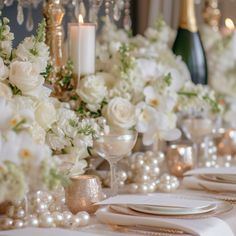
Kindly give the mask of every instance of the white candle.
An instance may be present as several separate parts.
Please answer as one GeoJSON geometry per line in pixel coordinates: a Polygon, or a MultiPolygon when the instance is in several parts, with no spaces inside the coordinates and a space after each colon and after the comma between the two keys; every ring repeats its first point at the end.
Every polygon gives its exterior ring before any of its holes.
{"type": "MultiPolygon", "coordinates": [[[[81,19],[80,21],[79,26],[79,66],[80,76],[91,74],[95,74],[95,41],[96,31],[95,24],[85,23],[81,23],[81,19]]],[[[80,14],[80,20],[82,16],[80,14]]]]}
{"type": "Polygon", "coordinates": [[[95,41],[96,31],[95,24],[85,23],[81,22],[81,16],[82,18],[81,14],[79,17],[80,21],[79,23],[70,23],[69,26],[69,53],[70,57],[73,62],[74,66],[74,73],[78,75],[78,77],[79,77],[90,74],[94,74],[95,72],[95,41]]]}
{"type": "Polygon", "coordinates": [[[79,77],[79,24],[77,23],[69,23],[68,27],[69,49],[69,57],[71,61],[72,59],[73,65],[73,73],[79,77]]]}

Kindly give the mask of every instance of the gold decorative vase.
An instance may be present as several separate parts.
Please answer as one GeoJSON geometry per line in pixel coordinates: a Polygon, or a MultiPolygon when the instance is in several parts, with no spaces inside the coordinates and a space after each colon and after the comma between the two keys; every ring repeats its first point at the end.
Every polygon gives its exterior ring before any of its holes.
{"type": "Polygon", "coordinates": [[[103,195],[102,191],[101,184],[97,177],[92,175],[84,175],[80,176],[74,176],[70,178],[71,182],[65,189],[65,193],[66,203],[70,211],[74,214],[78,213],[80,211],[86,211],[89,213],[93,213],[97,210],[98,206],[93,204],[102,200],[103,199],[103,195]]]}

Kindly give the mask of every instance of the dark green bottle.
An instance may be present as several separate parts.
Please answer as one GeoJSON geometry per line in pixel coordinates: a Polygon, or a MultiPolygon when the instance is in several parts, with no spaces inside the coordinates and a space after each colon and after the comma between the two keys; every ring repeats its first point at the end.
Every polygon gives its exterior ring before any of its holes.
{"type": "Polygon", "coordinates": [[[195,12],[194,0],[181,0],[181,9],[180,22],[175,41],[173,47],[173,51],[176,55],[180,55],[185,63],[186,63],[188,68],[190,72],[192,81],[196,84],[207,84],[208,80],[207,77],[207,65],[206,58],[203,46],[197,26],[195,12]]]}

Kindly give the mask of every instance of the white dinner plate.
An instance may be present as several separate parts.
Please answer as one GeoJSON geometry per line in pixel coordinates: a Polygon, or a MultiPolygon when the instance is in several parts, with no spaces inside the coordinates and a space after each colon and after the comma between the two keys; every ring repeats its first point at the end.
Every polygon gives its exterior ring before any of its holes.
{"type": "Polygon", "coordinates": [[[157,215],[180,215],[178,216],[185,215],[189,215],[206,213],[212,211],[216,209],[217,205],[217,204],[212,203],[214,204],[209,204],[208,206],[192,208],[175,207],[161,206],[143,205],[128,205],[129,208],[136,211],[144,213],[152,214],[157,215]]]}

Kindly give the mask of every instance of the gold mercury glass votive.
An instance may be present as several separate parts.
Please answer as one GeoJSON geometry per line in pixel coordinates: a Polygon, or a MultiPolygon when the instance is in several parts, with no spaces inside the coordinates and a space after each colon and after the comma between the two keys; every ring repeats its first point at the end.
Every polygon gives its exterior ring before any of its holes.
{"type": "Polygon", "coordinates": [[[193,144],[183,141],[179,142],[170,144],[167,148],[167,160],[168,168],[170,172],[170,174],[174,175],[178,177],[182,177],[185,172],[193,168],[194,166],[194,153],[192,145],[193,144]]]}
{"type": "Polygon", "coordinates": [[[81,176],[74,176],[70,178],[71,182],[70,183],[65,189],[65,194],[66,204],[71,212],[74,214],[78,213],[80,211],[86,211],[89,213],[93,213],[97,210],[98,206],[93,204],[102,200],[103,196],[100,180],[95,176],[91,175],[83,175],[81,176]]]}

